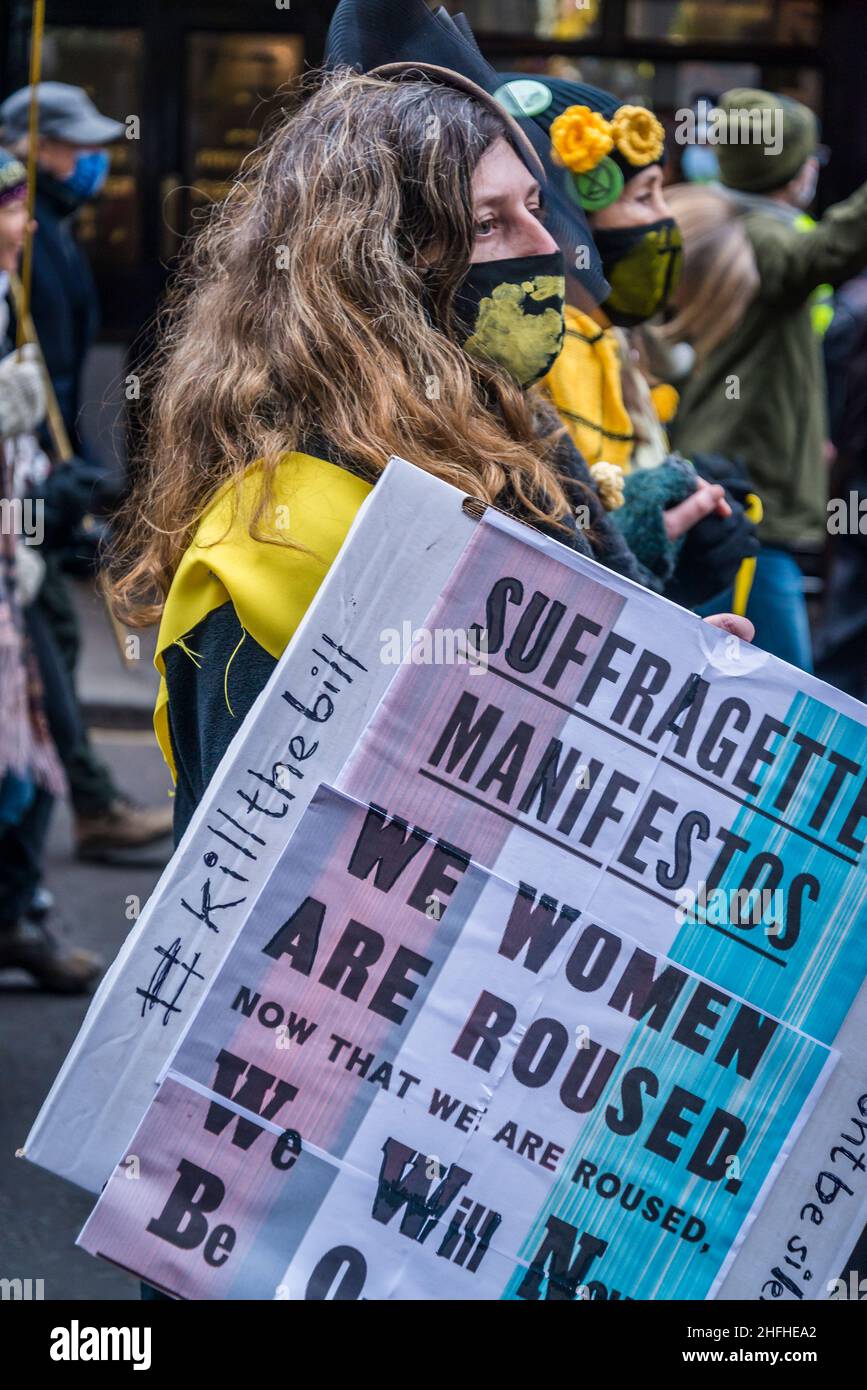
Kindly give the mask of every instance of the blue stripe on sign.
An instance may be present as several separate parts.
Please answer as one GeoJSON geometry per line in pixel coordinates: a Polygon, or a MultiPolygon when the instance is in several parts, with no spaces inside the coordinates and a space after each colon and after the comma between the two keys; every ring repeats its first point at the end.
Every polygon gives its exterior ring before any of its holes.
{"type": "MultiPolygon", "coordinates": [[[[725,1068],[714,1064],[715,1038],[702,1057],[670,1039],[683,1011],[677,1009],[660,1033],[639,1022],[599,1101],[562,1164],[561,1171],[518,1254],[524,1265],[531,1265],[552,1215],[576,1229],[576,1243],[583,1232],[608,1242],[606,1251],[591,1263],[585,1281],[599,1280],[609,1297],[640,1299],[704,1299],[830,1054],[820,1044],[780,1024],[750,1079],[739,1077],[731,1063],[725,1068]],[[734,1156],[738,1162],[718,1182],[690,1174],[687,1165],[698,1139],[717,1107],[744,1121],[748,1135],[734,1156]],[[659,1079],[658,1098],[643,1097],[644,1117],[636,1136],[615,1135],[605,1121],[606,1106],[619,1107],[621,1081],[628,1070],[645,1067],[659,1079]],[[688,1116],[691,1126],[689,1137],[668,1136],[681,1153],[673,1162],[644,1147],[675,1084],[703,1101],[699,1112],[688,1116]],[[687,1216],[697,1218],[707,1230],[694,1244],[640,1214],[649,1196],[661,1198],[660,1219],[672,1205],[683,1210],[679,1230],[686,1230],[687,1216]],[[616,1194],[607,1198],[571,1180],[581,1159],[596,1164],[596,1174],[615,1174],[622,1184],[616,1194]],[[635,1211],[625,1210],[620,1198],[629,1183],[628,1206],[640,1190],[645,1194],[635,1211]],[[739,1190],[731,1193],[725,1184],[740,1180],[739,1190]]],[[[501,1297],[511,1301],[525,1296],[518,1292],[527,1274],[523,1267],[507,1284],[501,1297]]],[[[543,1278],[539,1297],[546,1298],[547,1283],[543,1278]]]]}
{"type": "MultiPolygon", "coordinates": [[[[819,829],[809,824],[822,788],[833,768],[823,759],[820,775],[806,778],[784,811],[785,822],[804,834],[795,834],[760,811],[781,813],[773,808],[791,764],[791,757],[763,766],[755,776],[761,787],[757,796],[741,808],[730,829],[753,845],[755,852],[770,851],[784,863],[783,893],[797,874],[812,874],[820,885],[816,903],[804,896],[800,935],[788,950],[776,946],[771,922],[756,922],[741,928],[731,923],[720,929],[686,921],[671,946],[669,957],[821,1040],[831,1043],[867,971],[867,875],[863,861],[854,865],[824,845],[838,849],[837,838],[853,796],[839,795],[832,816],[819,829]]],[[[783,722],[863,767],[867,764],[867,731],[864,726],[801,692],[794,699],[783,722]]],[[[724,894],[738,891],[745,860],[741,854],[718,885],[724,894]]],[[[853,790],[858,781],[852,776],[846,785],[853,790]]]]}

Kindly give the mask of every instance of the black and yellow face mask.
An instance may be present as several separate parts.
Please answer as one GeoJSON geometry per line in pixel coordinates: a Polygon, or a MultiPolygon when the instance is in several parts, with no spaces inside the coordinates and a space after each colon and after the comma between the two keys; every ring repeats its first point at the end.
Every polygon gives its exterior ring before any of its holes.
{"type": "Polygon", "coordinates": [[[470,354],[500,364],[522,387],[527,388],[546,375],[562,349],[564,339],[565,267],[562,253],[558,251],[545,255],[495,260],[472,265],[456,296],[455,311],[465,350],[470,354]]]}
{"type": "Polygon", "coordinates": [[[599,230],[594,229],[593,236],[601,257],[605,274],[611,285],[611,294],[601,307],[611,322],[623,327],[633,327],[651,318],[665,307],[681,279],[683,255],[682,235],[674,219],[666,218],[649,225],[599,230]]]}

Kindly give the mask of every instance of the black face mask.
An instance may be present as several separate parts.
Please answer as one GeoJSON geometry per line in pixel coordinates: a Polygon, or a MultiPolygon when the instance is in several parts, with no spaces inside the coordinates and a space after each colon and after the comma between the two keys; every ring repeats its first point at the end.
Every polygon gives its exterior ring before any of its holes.
{"type": "Polygon", "coordinates": [[[562,253],[558,251],[545,255],[489,261],[472,265],[456,295],[455,311],[465,350],[472,355],[495,362],[504,368],[522,387],[527,388],[546,375],[562,349],[564,335],[565,265],[562,253]]]}
{"type": "Polygon", "coordinates": [[[604,272],[611,285],[611,294],[602,307],[611,322],[624,327],[632,327],[651,318],[664,308],[679,282],[682,271],[683,248],[680,230],[673,218],[666,218],[649,225],[593,231],[593,238],[600,254],[604,272]]]}
{"type": "Polygon", "coordinates": [[[62,217],[69,216],[81,206],[83,200],[75,191],[54,176],[43,169],[37,168],[36,183],[38,192],[54,204],[56,214],[62,217]]]}

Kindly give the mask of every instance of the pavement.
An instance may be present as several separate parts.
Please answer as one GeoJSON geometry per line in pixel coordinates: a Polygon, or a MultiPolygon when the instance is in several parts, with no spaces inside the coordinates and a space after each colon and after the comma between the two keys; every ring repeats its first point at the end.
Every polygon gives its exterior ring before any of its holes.
{"type": "Polygon", "coordinates": [[[156,639],[156,627],[141,631],[124,630],[113,625],[105,603],[92,584],[83,581],[69,580],[79,620],[82,639],[82,651],[77,674],[78,696],[90,726],[150,730],[153,708],[158,686],[158,678],[153,662],[156,639]]]}
{"type": "MultiPolygon", "coordinates": [[[[87,998],[54,996],[36,991],[25,976],[3,971],[0,980],[0,1278],[43,1279],[45,1298],[83,1301],[139,1299],[138,1281],[77,1249],[73,1244],[93,1205],[93,1196],[15,1156],[82,1022],[89,1002],[87,998]]],[[[170,778],[149,726],[157,677],[151,665],[154,635],[144,636],[128,664],[122,663],[104,606],[89,584],[75,582],[74,589],[84,640],[79,691],[98,753],[109,764],[118,786],[142,803],[159,804],[170,794],[170,778]]],[[[145,903],[172,849],[167,840],[154,851],[142,851],[134,869],[80,863],[74,858],[72,817],[68,805],[62,803],[54,810],[45,875],[75,942],[100,953],[108,963],[115,956],[132,924],[130,898],[145,903]]]]}

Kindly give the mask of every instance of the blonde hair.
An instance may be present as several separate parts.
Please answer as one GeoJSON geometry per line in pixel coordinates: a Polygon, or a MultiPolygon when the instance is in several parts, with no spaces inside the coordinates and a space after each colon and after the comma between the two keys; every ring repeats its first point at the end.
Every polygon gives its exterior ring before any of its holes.
{"type": "Polygon", "coordinates": [[[665,198],[680,228],[684,244],[683,274],[675,297],[676,314],[658,332],[667,342],[687,341],[695,349],[697,361],[704,359],[732,334],[742,321],[758,290],[760,281],[753,250],[734,201],[721,191],[701,185],[679,184],[666,189],[665,198]]]}
{"type": "Polygon", "coordinates": [[[256,460],[264,464],[250,535],[272,544],[293,544],[261,531],[279,457],[326,440],[330,457],[373,481],[395,452],[473,496],[520,511],[530,520],[559,523],[571,508],[551,461],[552,448],[563,432],[557,421],[494,365],[472,360],[461,348],[453,320],[453,297],[469,265],[474,236],[471,179],[481,155],[508,132],[496,115],[460,91],[427,81],[385,82],[346,71],[319,77],[313,94],[272,132],[198,237],[173,287],[159,327],[157,355],[144,377],[144,443],[109,560],[107,586],[119,617],[138,626],[156,620],[175,570],[202,514],[221,485],[239,481],[256,460]]]}

